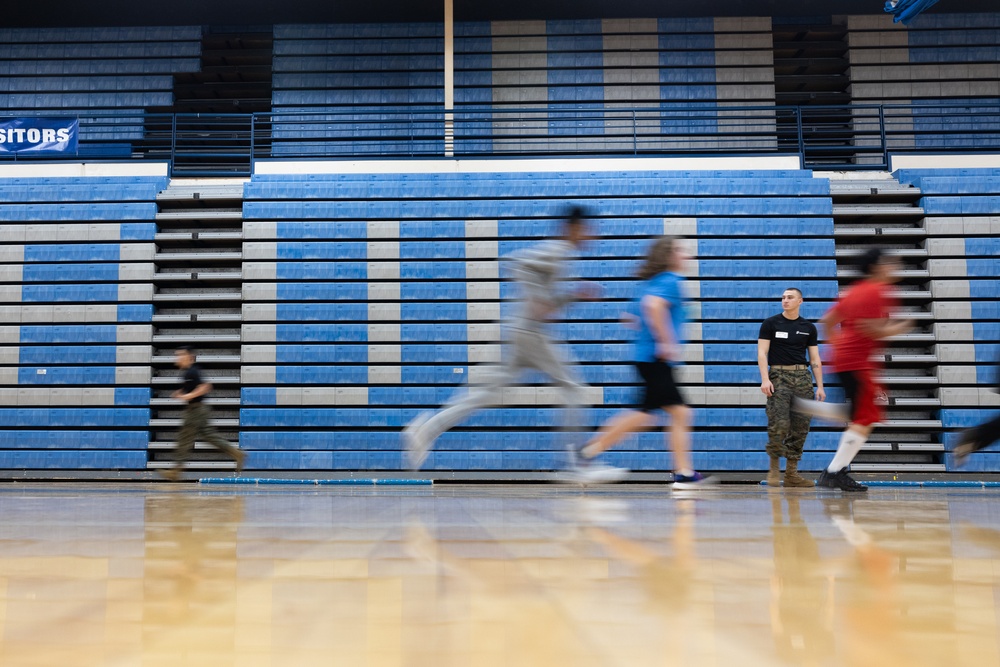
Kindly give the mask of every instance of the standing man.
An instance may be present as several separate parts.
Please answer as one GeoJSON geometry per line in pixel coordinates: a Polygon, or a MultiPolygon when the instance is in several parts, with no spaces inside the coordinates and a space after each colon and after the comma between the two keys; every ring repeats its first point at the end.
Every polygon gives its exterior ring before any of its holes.
{"type": "Polygon", "coordinates": [[[179,479],[183,467],[196,441],[200,439],[208,442],[234,459],[237,472],[241,471],[246,455],[219,435],[215,427],[210,424],[211,410],[202,400],[212,391],[212,385],[204,381],[192,347],[188,346],[180,346],[175,351],[175,365],[183,371],[181,386],[171,397],[188,403],[183,414],[183,422],[178,436],[174,468],[162,472],[163,476],[172,481],[179,479]]]}
{"type": "Polygon", "coordinates": [[[821,361],[818,348],[818,338],[816,326],[799,315],[803,299],[801,291],[795,287],[784,290],[781,300],[782,312],[766,319],[760,327],[757,344],[759,369],[761,377],[761,391],[767,397],[766,412],[768,420],[768,442],[766,450],[769,456],[768,488],[780,486],[780,457],[786,458],[785,487],[814,487],[813,482],[802,477],[797,470],[810,424],[810,416],[792,411],[792,397],[825,401],[821,361]],[[812,385],[815,377],[815,393],[812,385]]]}
{"type": "MultiPolygon", "coordinates": [[[[818,480],[816,485],[848,492],[864,492],[868,489],[849,476],[848,467],[869,437],[875,425],[884,418],[884,410],[879,401],[886,393],[875,378],[879,367],[872,357],[880,351],[880,342],[889,337],[904,334],[912,328],[913,320],[893,320],[890,312],[899,306],[892,287],[899,279],[900,260],[873,247],[859,258],[858,267],[864,277],[849,288],[820,320],[832,344],[834,368],[850,404],[847,429],[842,434],[835,455],[818,480]]],[[[843,407],[809,400],[795,399],[793,409],[815,416],[830,418],[844,413],[843,407]]]]}
{"type": "MultiPolygon", "coordinates": [[[[591,300],[599,295],[598,285],[585,282],[569,288],[565,267],[590,237],[586,210],[575,206],[567,212],[558,237],[541,243],[513,257],[513,273],[519,289],[520,302],[510,327],[501,368],[483,385],[471,387],[455,396],[440,411],[421,413],[402,431],[410,466],[415,470],[420,468],[437,438],[479,409],[502,404],[502,390],[515,384],[524,370],[534,369],[548,375],[559,388],[568,413],[565,419],[573,429],[583,425],[580,417],[583,385],[571,363],[557,348],[549,333],[550,321],[565,306],[575,300],[591,300]]],[[[597,464],[586,465],[574,459],[569,464],[580,474],[579,481],[613,481],[624,476],[626,471],[597,464]]]]}

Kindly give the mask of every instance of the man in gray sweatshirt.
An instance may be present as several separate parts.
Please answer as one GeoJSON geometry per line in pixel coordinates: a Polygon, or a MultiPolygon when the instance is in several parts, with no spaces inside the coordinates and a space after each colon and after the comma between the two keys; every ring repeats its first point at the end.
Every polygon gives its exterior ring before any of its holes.
{"type": "MultiPolygon", "coordinates": [[[[545,241],[513,256],[513,276],[519,286],[520,298],[516,312],[510,323],[501,367],[482,385],[473,386],[455,396],[438,411],[421,413],[402,431],[411,468],[419,469],[439,436],[465,419],[476,410],[501,405],[503,388],[515,385],[523,371],[533,369],[548,375],[560,390],[563,403],[567,407],[566,423],[577,428],[581,425],[582,394],[585,387],[572,364],[557,348],[549,333],[550,321],[563,307],[575,300],[591,300],[599,297],[599,286],[586,282],[571,285],[566,278],[566,267],[590,237],[586,210],[575,206],[567,213],[558,238],[545,241]]],[[[584,482],[613,481],[624,476],[626,471],[580,460],[568,453],[573,480],[584,482]]]]}

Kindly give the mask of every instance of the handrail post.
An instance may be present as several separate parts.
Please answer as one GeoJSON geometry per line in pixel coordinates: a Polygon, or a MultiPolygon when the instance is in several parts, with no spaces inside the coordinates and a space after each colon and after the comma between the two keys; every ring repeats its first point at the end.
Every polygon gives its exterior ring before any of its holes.
{"type": "Polygon", "coordinates": [[[171,135],[170,158],[170,171],[172,177],[176,159],[177,133],[177,113],[171,115],[171,135]]]}
{"type": "Polygon", "coordinates": [[[883,163],[883,166],[888,170],[889,163],[887,151],[887,137],[885,123],[884,107],[881,103],[878,107],[879,122],[880,140],[880,146],[883,163]]]}
{"type": "Polygon", "coordinates": [[[796,106],[795,109],[797,138],[798,146],[798,150],[800,158],[800,164],[801,168],[805,168],[805,147],[803,127],[802,116],[802,110],[801,106],[796,106]]]}
{"type": "Polygon", "coordinates": [[[256,113],[251,113],[250,118],[250,146],[249,165],[250,175],[252,176],[254,172],[255,156],[255,135],[256,113]]]}
{"type": "Polygon", "coordinates": [[[636,111],[634,108],[631,113],[632,117],[633,144],[633,155],[637,157],[637,124],[636,111]]]}

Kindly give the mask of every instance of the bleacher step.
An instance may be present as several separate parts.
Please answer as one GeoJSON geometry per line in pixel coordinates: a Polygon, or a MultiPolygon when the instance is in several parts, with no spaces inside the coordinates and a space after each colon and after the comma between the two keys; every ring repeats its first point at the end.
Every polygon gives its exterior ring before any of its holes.
{"type": "Polygon", "coordinates": [[[835,217],[841,216],[852,217],[863,216],[867,217],[874,216],[923,217],[924,211],[921,207],[893,204],[833,204],[833,213],[835,217]]]}
{"type": "MultiPolygon", "coordinates": [[[[179,428],[182,424],[182,419],[178,418],[154,418],[150,420],[150,426],[160,428],[179,428]]],[[[239,419],[235,418],[213,418],[209,422],[218,428],[239,428],[239,419]]]]}
{"type": "Polygon", "coordinates": [[[179,293],[155,293],[153,296],[153,302],[176,302],[180,301],[184,302],[195,301],[215,302],[222,301],[242,301],[242,291],[236,292],[201,292],[179,293]]]}
{"type": "Polygon", "coordinates": [[[214,220],[226,220],[241,221],[243,217],[242,209],[214,209],[207,208],[203,209],[189,209],[162,211],[157,213],[155,217],[156,221],[161,222],[178,221],[201,220],[209,219],[214,220]]]}
{"type": "MultiPolygon", "coordinates": [[[[204,400],[205,404],[215,406],[236,407],[240,406],[241,402],[239,397],[210,397],[204,400]]],[[[150,400],[150,406],[170,407],[174,407],[178,408],[182,406],[177,400],[170,398],[154,398],[150,400]]],[[[175,383],[179,381],[174,378],[175,383]]]]}
{"type": "Polygon", "coordinates": [[[238,261],[242,259],[242,252],[210,251],[203,252],[160,252],[155,254],[154,261],[158,263],[176,261],[238,261]]]}
{"type": "MultiPolygon", "coordinates": [[[[208,373],[203,373],[203,380],[213,385],[238,385],[241,381],[239,376],[224,376],[212,375],[208,373]]],[[[179,376],[158,376],[151,379],[151,385],[172,385],[177,384],[179,380],[179,376]]]]}
{"type": "Polygon", "coordinates": [[[902,472],[927,473],[935,473],[946,472],[946,466],[942,463],[902,463],[896,462],[874,463],[854,462],[851,466],[852,472],[885,472],[889,473],[902,472]]]}
{"type": "Polygon", "coordinates": [[[157,242],[180,241],[242,241],[243,237],[242,232],[164,232],[155,234],[154,239],[157,242]]]}
{"type": "Polygon", "coordinates": [[[926,230],[922,227],[845,227],[839,226],[834,229],[834,237],[876,239],[880,237],[926,237],[926,230]]]}
{"type": "MultiPolygon", "coordinates": [[[[197,356],[198,362],[202,364],[239,364],[241,360],[240,355],[223,355],[208,353],[199,353],[197,356]]],[[[168,364],[173,365],[175,359],[173,355],[156,355],[151,358],[151,363],[159,365],[168,364]]]]}
{"type": "MultiPolygon", "coordinates": [[[[147,449],[157,451],[169,451],[176,448],[176,443],[167,441],[155,441],[148,444],[147,449]]],[[[215,447],[205,442],[197,441],[194,447],[195,451],[217,451],[215,447]]],[[[159,468],[163,467],[164,461],[152,461],[147,464],[159,468]]],[[[229,463],[225,461],[211,462],[212,463],[229,463]]],[[[233,444],[238,446],[238,442],[230,441],[233,444]]],[[[166,463],[170,463],[168,460],[166,463]]]]}
{"type": "Polygon", "coordinates": [[[154,281],[159,282],[182,281],[238,281],[242,279],[242,271],[221,271],[217,272],[207,271],[202,272],[180,273],[156,273],[153,277],[154,281]]]}
{"type": "Polygon", "coordinates": [[[152,338],[153,343],[166,345],[177,344],[185,344],[240,343],[242,338],[241,334],[237,333],[231,334],[213,333],[209,334],[203,333],[184,333],[182,334],[154,334],[152,338]]]}

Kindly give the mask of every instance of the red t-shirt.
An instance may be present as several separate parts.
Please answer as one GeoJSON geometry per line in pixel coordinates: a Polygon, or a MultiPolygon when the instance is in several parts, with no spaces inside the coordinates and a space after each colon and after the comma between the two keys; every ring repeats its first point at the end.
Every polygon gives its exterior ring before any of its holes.
{"type": "Polygon", "coordinates": [[[897,304],[893,289],[888,285],[868,280],[862,280],[851,287],[839,299],[832,310],[840,319],[840,331],[833,341],[833,366],[838,371],[845,371],[871,369],[875,367],[871,357],[878,347],[880,342],[858,328],[859,320],[887,318],[897,304]]]}

